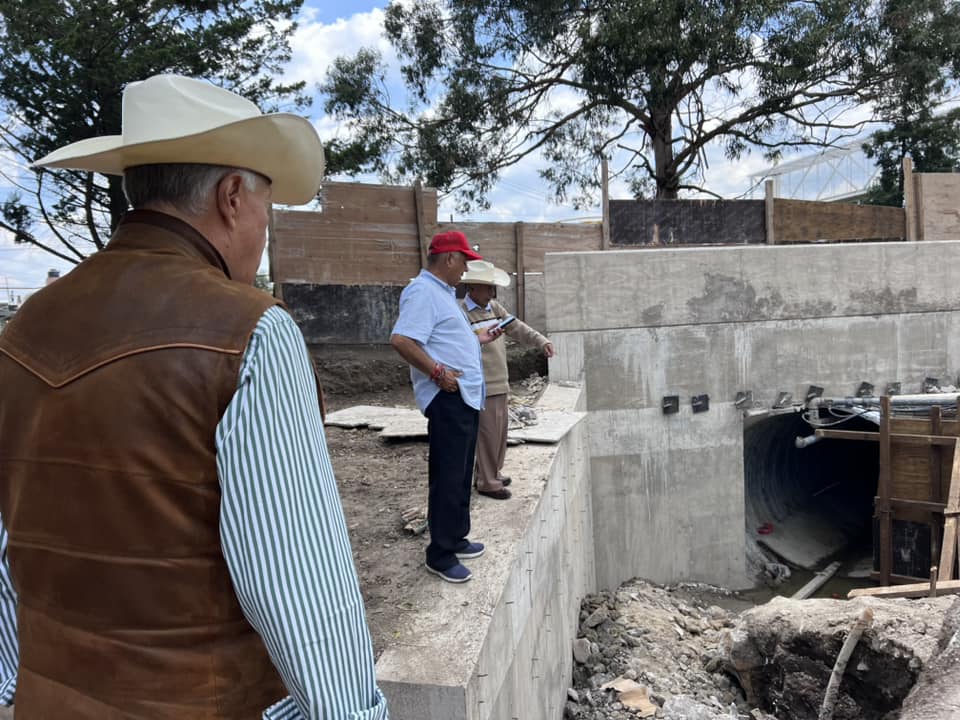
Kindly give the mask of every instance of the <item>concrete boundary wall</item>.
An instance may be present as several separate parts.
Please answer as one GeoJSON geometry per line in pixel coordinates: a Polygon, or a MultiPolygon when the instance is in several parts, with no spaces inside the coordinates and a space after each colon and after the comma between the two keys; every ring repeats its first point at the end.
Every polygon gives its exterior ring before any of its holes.
{"type": "Polygon", "coordinates": [[[475,504],[471,537],[488,545],[484,557],[467,562],[475,576],[466,586],[454,586],[426,576],[408,625],[377,661],[377,679],[388,699],[392,720],[514,720],[560,720],[572,670],[572,643],[576,636],[581,599],[596,588],[593,532],[586,425],[582,420],[580,388],[550,385],[538,405],[568,411],[570,428],[558,445],[525,445],[509,449],[505,470],[513,479],[514,496],[507,504],[475,504]]]}
{"type": "Polygon", "coordinates": [[[918,392],[925,376],[955,382],[960,365],[960,289],[954,268],[960,266],[960,241],[918,243],[658,249],[627,252],[548,254],[545,272],[547,327],[558,354],[549,367],[552,381],[582,380],[588,412],[590,465],[595,534],[598,586],[611,588],[636,575],[660,582],[691,580],[741,587],[750,583],[746,575],[742,415],[732,404],[737,391],[752,389],[756,403],[769,408],[780,391],[802,400],[809,384],[820,385],[828,395],[852,396],[862,381],[883,389],[888,382],[902,382],[903,392],[918,392]],[[660,408],[663,396],[679,395],[680,412],[666,416],[660,408]],[[709,411],[693,413],[691,397],[709,394],[709,411]]]}

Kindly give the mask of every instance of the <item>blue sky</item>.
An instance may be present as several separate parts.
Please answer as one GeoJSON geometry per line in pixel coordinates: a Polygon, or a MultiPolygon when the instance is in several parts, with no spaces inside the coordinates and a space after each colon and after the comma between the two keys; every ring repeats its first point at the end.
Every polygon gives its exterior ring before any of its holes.
{"type": "MultiPolygon", "coordinates": [[[[358,0],[342,0],[336,3],[307,0],[302,10],[298,30],[292,42],[293,57],[286,74],[288,78],[306,80],[309,88],[322,80],[330,63],[338,56],[354,54],[360,47],[376,46],[388,61],[393,56],[389,45],[381,36],[382,10],[387,3],[358,0]]],[[[464,216],[456,213],[451,200],[441,201],[440,215],[442,219],[513,221],[554,221],[587,218],[600,219],[600,207],[577,212],[571,208],[551,204],[548,186],[537,176],[538,164],[533,161],[520,164],[504,172],[498,188],[490,197],[492,204],[490,211],[464,216]]],[[[7,287],[14,296],[29,294],[30,289],[41,286],[50,267],[66,273],[71,265],[38,249],[13,245],[9,238],[0,237],[0,301],[7,301],[7,287]]],[[[707,153],[711,164],[707,181],[712,190],[726,197],[733,197],[744,193],[750,186],[750,175],[767,167],[760,155],[755,153],[735,163],[725,161],[719,151],[707,153]]],[[[325,140],[334,136],[338,129],[334,120],[323,116],[322,103],[317,101],[307,113],[325,140]]],[[[611,197],[629,197],[626,187],[613,181],[610,190],[611,197]]]]}

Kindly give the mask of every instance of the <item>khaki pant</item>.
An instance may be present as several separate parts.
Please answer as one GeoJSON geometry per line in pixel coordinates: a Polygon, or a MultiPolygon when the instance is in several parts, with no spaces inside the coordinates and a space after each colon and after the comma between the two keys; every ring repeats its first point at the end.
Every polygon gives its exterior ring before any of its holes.
{"type": "Polygon", "coordinates": [[[496,491],[502,489],[503,485],[499,478],[504,462],[507,443],[508,411],[508,394],[486,396],[484,410],[480,411],[478,436],[476,451],[476,463],[474,483],[478,490],[487,491],[496,491]]]}

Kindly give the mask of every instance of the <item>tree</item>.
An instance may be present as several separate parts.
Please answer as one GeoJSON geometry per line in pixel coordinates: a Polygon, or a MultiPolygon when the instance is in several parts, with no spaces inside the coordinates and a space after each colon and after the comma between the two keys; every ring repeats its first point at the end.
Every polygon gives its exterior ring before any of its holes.
{"type": "Polygon", "coordinates": [[[758,147],[771,161],[788,149],[811,144],[825,145],[853,136],[868,118],[844,119],[851,108],[869,98],[886,75],[878,3],[868,0],[738,0],[418,0],[390,3],[385,12],[385,32],[401,60],[400,71],[410,99],[403,108],[390,104],[383,60],[371,49],[335,62],[320,90],[326,94],[326,110],[340,118],[349,133],[328,146],[329,172],[377,172],[396,178],[418,177],[443,190],[457,189],[462,206],[486,203],[485,197],[503,169],[538,151],[548,164],[540,174],[551,183],[558,201],[575,192],[575,204],[590,202],[598,184],[597,157],[613,156],[613,175],[626,178],[635,194],[674,198],[683,190],[702,190],[707,147],[719,145],[730,160],[758,147]]]}
{"type": "MultiPolygon", "coordinates": [[[[83,138],[121,133],[121,93],[126,84],[164,71],[205,78],[239,92],[269,110],[284,102],[299,108],[309,103],[303,93],[304,83],[283,84],[274,78],[290,56],[289,38],[303,0],[0,0],[0,108],[6,116],[0,132],[0,146],[16,166],[23,166],[58,147],[83,138]]],[[[40,170],[5,174],[17,188],[2,201],[0,226],[13,234],[15,241],[30,243],[73,263],[101,247],[127,208],[119,177],[63,170],[40,170]]]]}
{"type": "Polygon", "coordinates": [[[902,167],[903,158],[908,155],[912,158],[914,172],[956,172],[960,166],[960,109],[955,108],[937,117],[928,111],[919,113],[909,119],[897,120],[890,128],[875,132],[868,143],[863,146],[867,157],[875,158],[879,171],[878,179],[867,191],[864,203],[902,207],[904,198],[902,167]]]}
{"type": "Polygon", "coordinates": [[[955,108],[938,114],[936,110],[956,88],[954,80],[960,72],[960,8],[956,3],[939,0],[890,0],[885,8],[881,26],[889,39],[886,65],[895,70],[878,92],[877,101],[880,115],[890,123],[889,127],[876,132],[863,147],[866,156],[876,159],[879,170],[879,179],[868,191],[864,202],[901,207],[903,203],[902,163],[904,156],[910,155],[917,172],[953,172],[960,164],[960,109],[955,108]]]}

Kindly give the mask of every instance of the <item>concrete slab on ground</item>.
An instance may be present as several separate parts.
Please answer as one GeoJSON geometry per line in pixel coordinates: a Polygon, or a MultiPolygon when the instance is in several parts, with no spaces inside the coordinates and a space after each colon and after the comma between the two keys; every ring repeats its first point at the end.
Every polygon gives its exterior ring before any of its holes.
{"type": "MultiPolygon", "coordinates": [[[[326,425],[348,428],[368,427],[372,430],[379,430],[379,436],[388,439],[413,439],[427,436],[427,420],[417,409],[361,405],[340,410],[329,414],[326,419],[326,425]]],[[[511,444],[528,443],[558,443],[570,429],[584,417],[585,413],[558,409],[569,393],[561,393],[554,401],[556,405],[550,408],[537,408],[537,424],[508,431],[508,440],[511,444]]],[[[563,388],[574,394],[580,393],[578,388],[563,388]]]]}
{"type": "Polygon", "coordinates": [[[363,405],[357,405],[328,414],[325,420],[325,425],[347,428],[369,427],[373,429],[383,429],[390,422],[395,419],[405,419],[410,416],[414,415],[423,419],[425,427],[426,420],[418,410],[404,407],[390,407],[363,405]]]}
{"type": "Polygon", "coordinates": [[[536,424],[513,430],[508,430],[508,443],[511,439],[534,443],[546,443],[553,444],[559,442],[570,430],[576,424],[585,417],[586,413],[544,409],[539,411],[536,424]]]}
{"type": "Polygon", "coordinates": [[[427,420],[418,410],[404,407],[391,407],[360,405],[343,409],[329,414],[325,421],[325,425],[347,428],[357,428],[366,427],[372,430],[380,430],[379,436],[389,439],[411,439],[427,437],[427,420]]]}

